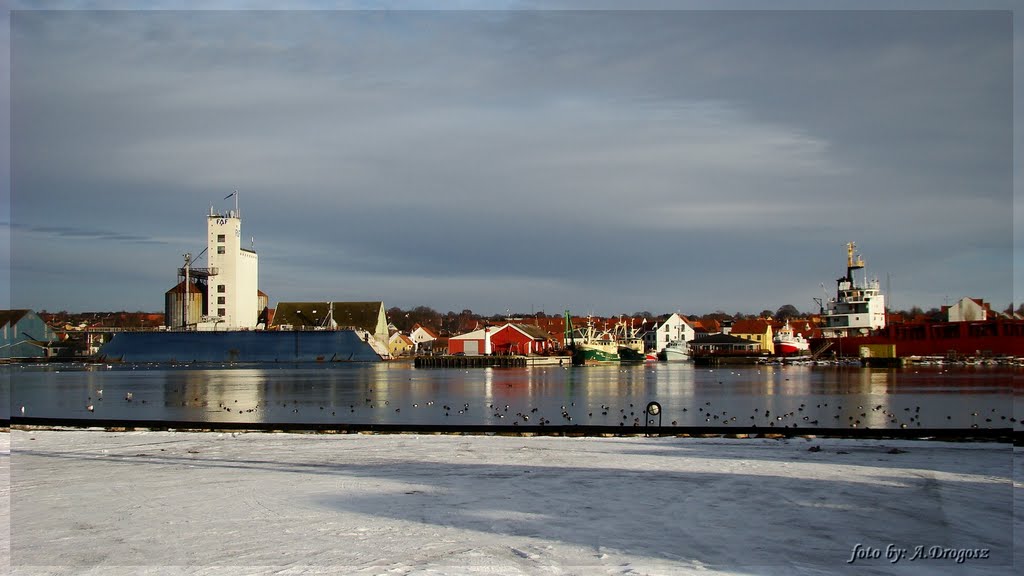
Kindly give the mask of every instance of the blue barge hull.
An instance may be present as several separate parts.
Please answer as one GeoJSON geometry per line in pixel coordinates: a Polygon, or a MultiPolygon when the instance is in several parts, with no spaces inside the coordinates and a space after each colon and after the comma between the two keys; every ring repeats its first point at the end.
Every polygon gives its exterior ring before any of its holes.
{"type": "Polygon", "coordinates": [[[379,362],[381,358],[370,345],[353,330],[303,331],[255,331],[166,332],[124,332],[115,334],[111,340],[99,350],[100,360],[114,362],[365,362],[379,362]]]}

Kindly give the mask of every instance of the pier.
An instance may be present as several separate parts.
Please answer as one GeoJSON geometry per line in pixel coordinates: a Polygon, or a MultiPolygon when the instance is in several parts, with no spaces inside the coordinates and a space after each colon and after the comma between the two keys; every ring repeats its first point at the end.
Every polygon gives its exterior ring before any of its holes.
{"type": "Polygon", "coordinates": [[[527,358],[523,356],[508,355],[492,356],[467,356],[443,355],[441,356],[417,356],[414,361],[414,367],[419,368],[472,368],[495,367],[527,367],[527,358]]]}
{"type": "Polygon", "coordinates": [[[450,368],[520,367],[535,366],[572,366],[571,356],[557,356],[485,355],[459,356],[455,355],[441,355],[437,356],[416,356],[413,364],[417,368],[450,368]]]}

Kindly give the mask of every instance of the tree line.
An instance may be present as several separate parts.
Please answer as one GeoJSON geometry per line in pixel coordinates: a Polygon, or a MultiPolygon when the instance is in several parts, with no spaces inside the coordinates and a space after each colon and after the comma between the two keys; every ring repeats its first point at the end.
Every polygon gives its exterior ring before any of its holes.
{"type": "MultiPolygon", "coordinates": [[[[442,313],[428,306],[417,306],[410,309],[392,307],[386,310],[388,321],[401,331],[408,333],[417,323],[435,330],[446,336],[468,332],[482,322],[501,323],[508,317],[522,319],[558,317],[562,314],[551,315],[544,312],[483,315],[467,309],[442,313]]],[[[51,326],[72,325],[122,327],[155,327],[163,324],[163,313],[131,312],[99,312],[77,313],[64,311],[52,312],[43,310],[38,313],[51,326]]],[[[781,322],[792,318],[806,318],[820,311],[800,311],[791,304],[785,304],[774,311],[766,309],[757,314],[737,312],[731,314],[719,309],[711,313],[682,315],[692,321],[714,321],[770,318],[781,322]]],[[[941,308],[934,307],[926,310],[918,306],[903,310],[889,310],[890,315],[907,320],[944,320],[941,308]]],[[[665,321],[671,313],[653,314],[647,310],[620,315],[635,318],[644,318],[657,322],[665,321]]],[[[1011,304],[1002,311],[1007,314],[1015,313],[1024,316],[1024,302],[1015,308],[1011,304]]]]}
{"type": "MultiPolygon", "coordinates": [[[[508,318],[529,319],[550,317],[545,312],[521,313],[514,313],[487,315],[478,314],[469,309],[465,309],[460,312],[451,311],[442,313],[428,306],[418,306],[408,310],[397,307],[389,308],[386,312],[388,320],[394,327],[403,332],[408,333],[418,324],[439,330],[442,336],[462,333],[472,330],[481,322],[502,323],[508,318]]],[[[810,313],[802,313],[794,305],[786,304],[775,311],[765,310],[758,315],[738,312],[731,315],[721,310],[701,315],[684,315],[687,319],[697,321],[713,321],[771,318],[781,321],[792,318],[807,317],[810,313]]],[[[629,314],[624,313],[620,316],[648,319],[657,322],[665,321],[672,313],[654,314],[648,311],[640,311],[629,314]]]]}
{"type": "MultiPolygon", "coordinates": [[[[388,308],[387,313],[388,321],[398,329],[407,333],[417,324],[441,331],[441,335],[453,335],[467,332],[474,329],[480,322],[502,323],[508,318],[528,319],[537,318],[546,318],[552,315],[543,312],[484,315],[475,313],[469,309],[465,309],[460,312],[451,311],[442,313],[428,306],[418,306],[408,310],[397,307],[388,308]]],[[[737,312],[731,314],[721,310],[703,314],[680,315],[692,321],[717,321],[730,320],[734,321],[764,318],[783,322],[790,319],[806,318],[820,313],[820,310],[808,311],[801,311],[791,304],[784,304],[774,311],[766,309],[757,314],[737,312]]],[[[905,320],[922,320],[941,321],[945,319],[941,309],[936,307],[925,310],[918,306],[913,306],[909,309],[897,310],[888,310],[890,316],[897,316],[905,320]]],[[[635,318],[643,318],[658,322],[665,321],[671,313],[653,314],[649,310],[620,315],[635,318]]],[[[1017,313],[1024,316],[1024,302],[1015,309],[1012,304],[1002,311],[1007,314],[1017,313]]]]}

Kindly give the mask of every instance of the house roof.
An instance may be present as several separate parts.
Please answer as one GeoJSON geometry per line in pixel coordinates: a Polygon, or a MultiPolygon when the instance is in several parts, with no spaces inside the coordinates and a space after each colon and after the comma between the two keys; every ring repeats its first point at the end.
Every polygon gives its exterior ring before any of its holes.
{"type": "MultiPolygon", "coordinates": [[[[201,294],[207,292],[207,285],[204,283],[191,283],[191,287],[189,287],[189,293],[194,294],[198,293],[201,294]]],[[[172,288],[167,291],[166,294],[174,293],[178,293],[182,294],[185,293],[185,288],[186,282],[183,280],[172,288]]]]}
{"type": "Polygon", "coordinates": [[[407,336],[399,332],[392,335],[389,342],[393,343],[397,340],[402,342],[404,344],[410,346],[415,346],[414,342],[407,336]]]}
{"type": "Polygon", "coordinates": [[[692,321],[691,324],[696,331],[703,330],[707,332],[717,332],[721,330],[721,324],[717,320],[711,319],[701,320],[692,321]]]}
{"type": "Polygon", "coordinates": [[[485,336],[484,332],[484,328],[465,333],[451,336],[449,340],[466,340],[483,339],[485,336]]]}
{"type": "Polygon", "coordinates": [[[982,308],[987,310],[991,310],[990,304],[984,301],[984,299],[969,297],[964,297],[959,299],[956,304],[950,305],[944,305],[940,306],[940,311],[944,312],[950,309],[955,306],[959,305],[965,301],[970,301],[982,308]]]}
{"type": "Polygon", "coordinates": [[[749,340],[728,334],[716,334],[712,335],[706,336],[696,338],[690,341],[690,344],[738,344],[756,346],[757,344],[749,340]]]}
{"type": "Polygon", "coordinates": [[[426,326],[422,325],[418,323],[413,326],[413,328],[410,332],[410,334],[418,329],[423,331],[429,336],[434,339],[438,338],[439,334],[434,330],[426,326]]]}
{"type": "Polygon", "coordinates": [[[356,327],[372,332],[376,332],[379,316],[384,304],[379,302],[279,302],[274,315],[274,326],[287,325],[309,327],[327,327],[329,306],[332,308],[334,322],[340,327],[356,327]]]}
{"type": "Polygon", "coordinates": [[[512,324],[512,325],[534,339],[545,340],[553,340],[554,338],[549,332],[535,325],[523,324],[512,324]]]}
{"type": "Polygon", "coordinates": [[[31,311],[23,308],[19,310],[0,310],[0,326],[4,326],[16,323],[31,311]]]}
{"type": "MultiPolygon", "coordinates": [[[[520,331],[532,339],[541,340],[556,340],[551,334],[544,330],[533,325],[510,323],[506,323],[498,326],[489,326],[485,328],[492,334],[497,332],[506,328],[511,328],[520,331]]],[[[451,339],[464,340],[483,339],[485,336],[485,329],[481,328],[467,333],[452,336],[451,339]]]]}
{"type": "Polygon", "coordinates": [[[771,325],[767,320],[761,319],[756,319],[752,320],[738,320],[733,323],[731,333],[754,334],[764,334],[770,329],[771,325]]]}

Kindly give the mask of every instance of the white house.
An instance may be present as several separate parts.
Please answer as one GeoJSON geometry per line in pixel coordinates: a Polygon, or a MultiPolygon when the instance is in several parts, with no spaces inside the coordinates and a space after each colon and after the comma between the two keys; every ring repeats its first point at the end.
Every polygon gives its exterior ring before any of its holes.
{"type": "Polygon", "coordinates": [[[430,329],[419,324],[416,324],[413,328],[409,335],[410,339],[413,341],[415,349],[417,352],[423,349],[431,349],[432,347],[431,343],[437,339],[438,335],[430,329]]]}
{"type": "Polygon", "coordinates": [[[992,315],[989,305],[982,300],[967,297],[963,297],[955,304],[946,309],[948,321],[952,322],[973,321],[983,321],[989,319],[992,315]]]}
{"type": "Polygon", "coordinates": [[[668,343],[676,340],[686,342],[693,340],[696,336],[694,327],[688,320],[677,313],[673,313],[670,317],[660,324],[653,330],[645,334],[645,345],[648,349],[659,351],[663,350],[668,343]]]}

